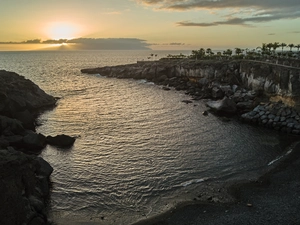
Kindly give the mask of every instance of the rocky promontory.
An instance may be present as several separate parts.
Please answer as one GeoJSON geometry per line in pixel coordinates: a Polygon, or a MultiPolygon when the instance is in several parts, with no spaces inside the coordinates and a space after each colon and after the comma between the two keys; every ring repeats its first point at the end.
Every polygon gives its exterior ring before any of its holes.
{"type": "Polygon", "coordinates": [[[46,144],[61,145],[65,146],[66,140],[69,145],[74,143],[74,139],[65,135],[63,139],[54,137],[53,141],[49,135],[52,143],[48,143],[47,138],[42,134],[35,133],[36,118],[44,109],[54,107],[57,100],[43,91],[35,84],[31,81],[13,72],[9,72],[4,70],[0,70],[0,168],[0,200],[1,204],[0,215],[0,225],[17,225],[21,224],[32,225],[40,225],[49,224],[47,217],[47,203],[51,184],[49,179],[53,169],[45,160],[37,156],[46,145],[46,144]]]}
{"type": "Polygon", "coordinates": [[[243,121],[263,125],[280,130],[284,132],[300,133],[300,128],[298,119],[300,106],[300,68],[263,61],[243,60],[202,60],[180,59],[162,59],[157,61],[140,61],[134,64],[111,66],[81,70],[82,73],[94,74],[98,74],[109,77],[123,78],[144,79],[162,85],[162,89],[169,90],[172,88],[185,91],[185,93],[191,96],[193,100],[208,99],[207,106],[216,113],[223,115],[238,115],[243,121]],[[260,121],[256,113],[260,104],[259,110],[265,108],[265,111],[259,113],[268,115],[269,121],[263,116],[260,121]],[[286,117],[281,114],[283,107],[291,117],[286,117]],[[269,109],[272,106],[267,106],[271,102],[273,106],[276,102],[276,107],[269,109]],[[282,121],[278,123],[278,115],[282,121]],[[252,114],[256,118],[251,118],[252,114]],[[268,111],[272,110],[272,114],[268,111]]]}

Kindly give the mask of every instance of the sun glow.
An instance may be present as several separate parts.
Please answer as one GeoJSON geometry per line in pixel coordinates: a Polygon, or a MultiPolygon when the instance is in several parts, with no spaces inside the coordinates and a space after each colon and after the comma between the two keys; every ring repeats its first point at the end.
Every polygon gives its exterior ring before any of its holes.
{"type": "Polygon", "coordinates": [[[72,39],[78,37],[80,34],[80,30],[79,26],[76,25],[71,23],[63,22],[57,22],[49,24],[45,29],[45,32],[48,38],[57,40],[60,39],[72,39]]]}

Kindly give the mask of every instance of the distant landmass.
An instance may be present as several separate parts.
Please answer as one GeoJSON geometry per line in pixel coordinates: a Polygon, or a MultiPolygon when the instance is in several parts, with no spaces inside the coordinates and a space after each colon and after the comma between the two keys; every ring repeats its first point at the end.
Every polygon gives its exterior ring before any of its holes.
{"type": "Polygon", "coordinates": [[[36,39],[19,42],[0,42],[1,45],[45,45],[45,49],[49,50],[53,49],[54,50],[151,50],[150,45],[144,40],[136,38],[77,38],[75,39],[66,39],[52,40],[52,39],[44,41],[40,39],[36,39]]]}

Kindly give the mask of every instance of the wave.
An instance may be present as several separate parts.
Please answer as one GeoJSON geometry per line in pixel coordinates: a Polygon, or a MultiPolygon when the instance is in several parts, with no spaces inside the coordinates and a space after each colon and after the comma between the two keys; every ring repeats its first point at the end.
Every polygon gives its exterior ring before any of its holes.
{"type": "Polygon", "coordinates": [[[178,185],[178,186],[185,187],[190,186],[188,185],[200,183],[206,181],[207,179],[202,178],[200,179],[195,179],[184,182],[178,185]]]}

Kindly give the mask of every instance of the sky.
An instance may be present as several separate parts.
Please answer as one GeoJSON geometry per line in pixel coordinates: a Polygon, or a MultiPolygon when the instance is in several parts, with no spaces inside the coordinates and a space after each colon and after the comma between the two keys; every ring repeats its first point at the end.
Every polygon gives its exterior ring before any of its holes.
{"type": "Polygon", "coordinates": [[[264,43],[272,43],[276,42],[290,44],[300,44],[300,0],[0,0],[0,50],[28,50],[40,48],[50,48],[54,47],[64,49],[72,48],[83,49],[142,49],[165,50],[193,50],[201,48],[224,49],[237,47],[242,48],[255,48],[264,43]]]}

